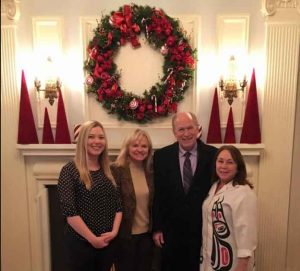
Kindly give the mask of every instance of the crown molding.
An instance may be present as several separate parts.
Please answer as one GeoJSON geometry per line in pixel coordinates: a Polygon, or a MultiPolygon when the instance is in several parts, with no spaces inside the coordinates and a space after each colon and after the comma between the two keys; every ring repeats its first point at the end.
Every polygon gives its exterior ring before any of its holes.
{"type": "Polygon", "coordinates": [[[18,0],[1,0],[1,24],[6,25],[8,25],[19,20],[20,16],[20,1],[18,0]]]}
{"type": "MultiPolygon", "coordinates": [[[[300,15],[300,0],[262,0],[262,9],[261,11],[264,17],[283,15],[288,14],[286,15],[290,15],[294,14],[299,16],[300,15]]],[[[283,16],[283,18],[289,18],[290,20],[290,16],[283,16]]],[[[299,17],[297,18],[299,21],[299,17]]]]}

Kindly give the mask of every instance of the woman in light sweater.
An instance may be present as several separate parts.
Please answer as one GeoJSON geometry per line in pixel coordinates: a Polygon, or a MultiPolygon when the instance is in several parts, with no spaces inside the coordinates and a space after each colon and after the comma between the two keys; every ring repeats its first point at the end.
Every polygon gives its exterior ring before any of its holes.
{"type": "Polygon", "coordinates": [[[117,240],[118,249],[115,264],[116,271],[144,271],[151,270],[151,266],[153,253],[153,242],[151,236],[151,212],[153,197],[152,162],[152,145],[150,137],[144,130],[136,129],[124,142],[119,155],[116,160],[111,166],[111,170],[116,182],[119,187],[123,204],[123,216],[117,240]]]}

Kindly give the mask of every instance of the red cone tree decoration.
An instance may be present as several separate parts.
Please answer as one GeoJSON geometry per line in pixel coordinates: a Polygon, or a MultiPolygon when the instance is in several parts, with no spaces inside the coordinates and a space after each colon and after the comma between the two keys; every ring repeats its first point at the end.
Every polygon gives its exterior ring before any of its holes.
{"type": "Polygon", "coordinates": [[[20,105],[19,117],[18,132],[18,144],[35,144],[39,143],[38,140],[35,124],[29,97],[27,86],[25,78],[24,71],[22,70],[21,86],[20,105]]]}
{"type": "Polygon", "coordinates": [[[208,133],[207,138],[207,143],[222,143],[221,131],[220,122],[219,108],[218,101],[217,88],[215,88],[215,92],[214,95],[212,108],[210,118],[208,133]]]}
{"type": "Polygon", "coordinates": [[[255,70],[253,69],[249,91],[246,108],[245,113],[244,121],[241,136],[240,143],[248,143],[252,144],[261,143],[261,134],[260,129],[259,114],[258,107],[257,94],[256,83],[255,74],[255,70]]]}
{"type": "Polygon", "coordinates": [[[43,135],[42,139],[42,143],[45,144],[54,144],[54,138],[52,132],[50,121],[47,108],[45,108],[44,119],[43,135]]]}
{"type": "Polygon", "coordinates": [[[70,144],[71,142],[71,140],[68,126],[63,99],[60,87],[59,89],[58,105],[57,114],[57,123],[56,132],[55,143],[58,144],[70,144]]]}
{"type": "Polygon", "coordinates": [[[236,143],[234,127],[233,115],[232,111],[232,107],[230,107],[230,109],[228,117],[226,130],[224,139],[224,143],[229,143],[233,144],[236,143]]]}

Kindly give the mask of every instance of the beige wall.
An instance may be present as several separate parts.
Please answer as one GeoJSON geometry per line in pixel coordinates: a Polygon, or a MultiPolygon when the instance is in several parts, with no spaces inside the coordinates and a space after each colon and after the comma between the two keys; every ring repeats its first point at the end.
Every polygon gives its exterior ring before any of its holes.
{"type": "Polygon", "coordinates": [[[288,271],[295,271],[299,270],[300,264],[299,252],[300,250],[300,217],[299,213],[300,199],[300,169],[299,165],[300,159],[300,71],[299,69],[298,83],[296,115],[295,121],[294,144],[293,154],[292,173],[291,183],[290,198],[289,219],[288,232],[287,255],[286,263],[288,271]]]}
{"type": "MultiPolygon", "coordinates": [[[[262,140],[265,145],[264,155],[261,160],[259,181],[260,185],[258,190],[259,214],[259,245],[258,266],[263,270],[289,270],[290,266],[287,266],[286,255],[291,252],[291,243],[288,244],[289,218],[291,203],[291,190],[293,186],[291,178],[293,157],[295,120],[296,115],[297,83],[299,72],[300,25],[299,14],[296,10],[291,8],[287,9],[268,6],[267,14],[269,14],[266,21],[266,54],[267,62],[264,95],[264,104],[262,124],[262,140]]],[[[293,264],[300,265],[297,259],[293,264]]],[[[295,223],[292,227],[296,227],[295,223]]]]}
{"type": "Polygon", "coordinates": [[[19,87],[17,83],[16,73],[16,55],[17,51],[16,36],[16,27],[15,22],[18,16],[14,4],[4,8],[1,0],[1,270],[5,271],[22,270],[34,270],[31,265],[30,244],[30,237],[28,215],[28,202],[27,198],[24,159],[16,148],[19,100],[19,87]],[[7,13],[2,14],[6,9],[7,13]]]}

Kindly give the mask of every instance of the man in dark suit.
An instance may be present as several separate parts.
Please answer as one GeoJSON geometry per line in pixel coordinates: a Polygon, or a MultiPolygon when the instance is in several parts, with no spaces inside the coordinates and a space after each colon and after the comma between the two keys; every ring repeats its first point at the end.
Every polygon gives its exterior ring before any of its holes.
{"type": "Polygon", "coordinates": [[[199,271],[200,257],[200,251],[202,240],[202,203],[206,196],[210,188],[214,157],[217,150],[216,148],[205,144],[198,138],[199,132],[199,125],[196,117],[193,113],[181,112],[175,115],[172,120],[173,132],[177,140],[177,142],[158,150],[154,153],[154,177],[155,191],[153,213],[153,239],[156,245],[162,248],[162,271],[199,271]],[[189,159],[185,159],[187,155],[189,159]],[[189,160],[187,164],[185,160],[189,160]]]}

